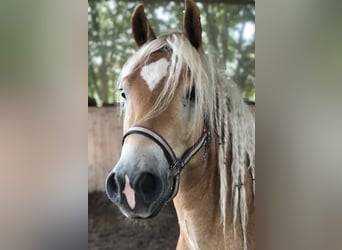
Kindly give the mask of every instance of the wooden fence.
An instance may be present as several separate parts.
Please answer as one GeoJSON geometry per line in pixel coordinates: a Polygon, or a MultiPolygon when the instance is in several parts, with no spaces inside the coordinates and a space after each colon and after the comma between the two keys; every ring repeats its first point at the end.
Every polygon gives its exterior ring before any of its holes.
{"type": "Polygon", "coordinates": [[[110,170],[112,169],[119,158],[121,150],[122,128],[122,120],[120,114],[120,107],[104,107],[100,108],[90,107],[88,109],[88,192],[97,191],[104,191],[104,185],[105,179],[110,170]]]}

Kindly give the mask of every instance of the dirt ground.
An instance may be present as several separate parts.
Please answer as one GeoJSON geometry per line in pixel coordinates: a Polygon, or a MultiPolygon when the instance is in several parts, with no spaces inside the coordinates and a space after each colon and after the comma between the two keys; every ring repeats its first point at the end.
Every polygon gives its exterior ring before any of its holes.
{"type": "Polygon", "coordinates": [[[124,217],[116,206],[109,202],[104,193],[100,192],[88,194],[88,249],[93,250],[146,250],[168,250],[175,249],[179,233],[178,224],[176,214],[172,203],[167,204],[158,215],[154,218],[146,220],[130,220],[124,217]]]}

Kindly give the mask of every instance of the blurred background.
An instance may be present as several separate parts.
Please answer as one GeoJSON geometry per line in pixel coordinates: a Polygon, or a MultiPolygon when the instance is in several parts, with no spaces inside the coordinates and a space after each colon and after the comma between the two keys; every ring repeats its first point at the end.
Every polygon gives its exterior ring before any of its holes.
{"type": "MultiPolygon", "coordinates": [[[[92,101],[96,101],[97,106],[104,106],[111,105],[121,100],[117,88],[117,79],[123,65],[136,50],[130,27],[130,19],[132,11],[137,4],[142,2],[145,7],[145,11],[153,29],[156,34],[171,30],[181,30],[184,6],[184,1],[169,1],[163,0],[155,1],[151,0],[141,1],[130,0],[126,1],[112,1],[88,0],[88,94],[92,101]]],[[[244,98],[250,101],[255,101],[255,9],[252,1],[236,0],[212,1],[195,1],[200,9],[204,44],[209,45],[218,52],[219,59],[225,66],[227,73],[241,88],[244,98]]]]}
{"type": "MultiPolygon", "coordinates": [[[[107,212],[96,202],[98,209],[95,217],[90,217],[93,198],[88,200],[89,138],[89,110],[87,106],[89,61],[93,60],[88,40],[90,21],[90,6],[94,2],[76,1],[5,0],[0,2],[0,118],[0,205],[0,250],[81,249],[117,249],[110,241],[106,247],[97,247],[90,241],[98,239],[105,243],[106,237],[117,234],[121,236],[136,236],[139,231],[119,231],[115,221],[103,219],[111,229],[97,233],[97,238],[90,238],[88,247],[88,229],[98,230],[92,221],[101,223],[101,216],[107,212]]],[[[302,0],[274,1],[257,1],[257,52],[258,105],[256,113],[257,155],[257,249],[270,250],[323,249],[340,250],[342,243],[341,149],[342,135],[342,83],[340,74],[342,67],[342,56],[341,1],[302,0]]],[[[149,1],[146,1],[146,11],[151,19],[157,17],[149,12],[169,5],[169,1],[157,1],[155,8],[148,7],[149,1]]],[[[169,14],[181,16],[184,1],[176,1],[178,8],[169,14]]],[[[128,34],[126,42],[132,50],[135,45],[128,34]]],[[[130,15],[134,4],[121,12],[130,15]]],[[[208,0],[211,6],[225,1],[208,0]]],[[[150,242],[166,241],[155,236],[150,242]]],[[[246,1],[242,1],[241,9],[250,4],[246,1]]],[[[200,2],[202,19],[206,14],[200,2]]],[[[128,19],[122,19],[123,25],[128,25],[128,19]]],[[[170,227],[164,227],[163,231],[168,234],[170,227]]],[[[160,21],[153,28],[159,31],[160,21]]],[[[159,223],[169,226],[169,220],[159,223]]],[[[97,5],[110,2],[101,0],[97,5]]],[[[130,241],[119,240],[132,246],[130,241]]],[[[121,3],[131,4],[130,0],[121,3]]],[[[235,39],[229,35],[227,39],[235,39]]]]}

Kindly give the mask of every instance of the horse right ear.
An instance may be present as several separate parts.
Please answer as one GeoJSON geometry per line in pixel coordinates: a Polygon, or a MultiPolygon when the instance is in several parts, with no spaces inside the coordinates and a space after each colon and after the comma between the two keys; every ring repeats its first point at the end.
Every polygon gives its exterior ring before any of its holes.
{"type": "Polygon", "coordinates": [[[147,19],[146,15],[144,11],[144,7],[142,4],[138,4],[140,5],[136,6],[133,12],[131,19],[131,26],[134,39],[138,47],[140,47],[148,41],[150,41],[156,38],[156,37],[147,19]]]}
{"type": "Polygon", "coordinates": [[[185,0],[185,10],[183,18],[183,32],[187,37],[192,45],[198,50],[202,49],[201,48],[202,42],[202,31],[200,19],[200,13],[198,8],[193,0],[185,0]]]}

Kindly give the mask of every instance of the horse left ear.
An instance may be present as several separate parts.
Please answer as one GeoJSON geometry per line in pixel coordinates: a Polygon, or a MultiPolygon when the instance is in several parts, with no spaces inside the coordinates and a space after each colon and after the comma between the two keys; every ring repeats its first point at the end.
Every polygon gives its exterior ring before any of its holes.
{"type": "Polygon", "coordinates": [[[156,37],[147,19],[146,15],[144,11],[144,6],[140,3],[134,10],[131,19],[131,26],[133,34],[134,39],[138,47],[140,47],[148,41],[155,39],[156,37]]]}
{"type": "Polygon", "coordinates": [[[183,19],[183,32],[187,37],[193,46],[198,50],[201,48],[202,42],[202,31],[200,19],[200,13],[198,8],[193,0],[185,0],[185,11],[183,19]]]}

